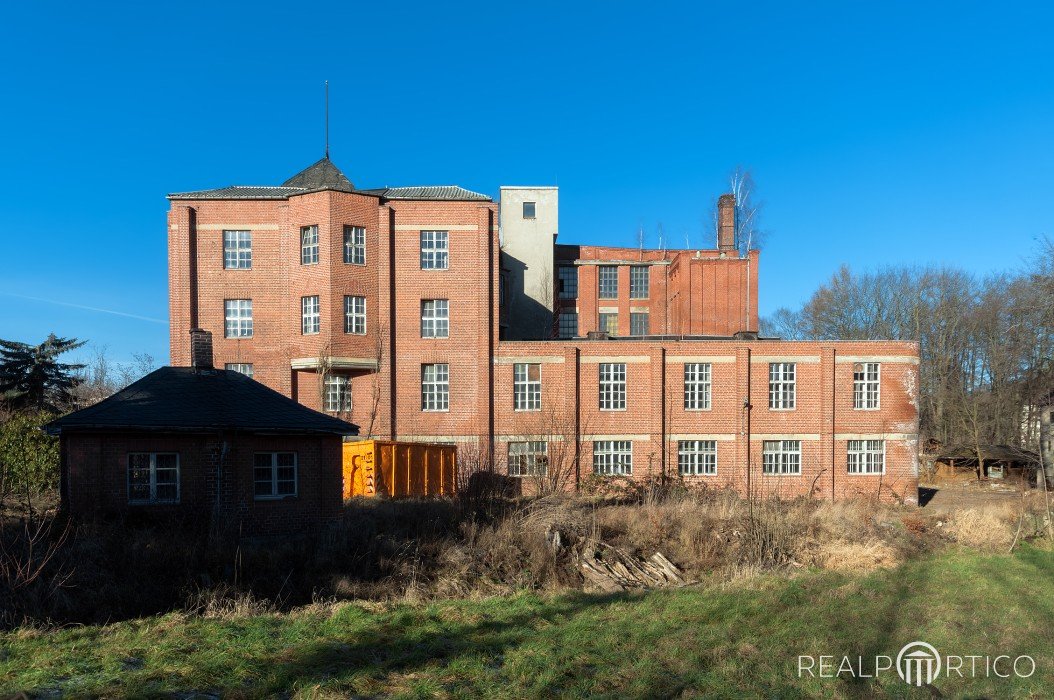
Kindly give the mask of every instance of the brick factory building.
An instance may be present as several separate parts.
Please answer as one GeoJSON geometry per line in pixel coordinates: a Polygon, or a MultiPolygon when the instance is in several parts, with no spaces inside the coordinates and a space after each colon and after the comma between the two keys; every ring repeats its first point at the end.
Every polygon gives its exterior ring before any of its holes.
{"type": "Polygon", "coordinates": [[[757,338],[759,252],[740,252],[735,229],[735,200],[728,194],[719,199],[718,247],[712,250],[651,250],[558,244],[558,190],[548,187],[502,187],[499,207],[490,197],[453,186],[358,189],[326,157],[279,186],[238,186],[169,195],[171,364],[189,364],[189,330],[198,327],[213,331],[218,363],[245,373],[308,406],[359,424],[362,437],[457,443],[463,455],[512,475],[575,481],[621,475],[637,478],[680,474],[692,482],[792,495],[843,496],[857,494],[916,500],[918,347],[908,342],[795,342],[757,338]]]}

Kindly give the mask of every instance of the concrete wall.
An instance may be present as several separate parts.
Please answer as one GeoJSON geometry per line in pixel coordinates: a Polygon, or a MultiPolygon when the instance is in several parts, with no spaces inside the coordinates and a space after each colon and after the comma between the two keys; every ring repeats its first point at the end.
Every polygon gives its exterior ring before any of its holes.
{"type": "Polygon", "coordinates": [[[507,316],[514,320],[506,329],[505,337],[509,339],[546,339],[554,336],[553,317],[555,274],[553,265],[555,236],[558,232],[558,187],[500,187],[500,209],[499,218],[502,247],[502,272],[505,291],[507,316]],[[523,202],[535,202],[535,218],[524,218],[523,202]]]}

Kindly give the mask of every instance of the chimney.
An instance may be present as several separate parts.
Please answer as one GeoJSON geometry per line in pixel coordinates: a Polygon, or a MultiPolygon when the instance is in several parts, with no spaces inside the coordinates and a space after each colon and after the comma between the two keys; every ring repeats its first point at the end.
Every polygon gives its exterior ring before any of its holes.
{"type": "Polygon", "coordinates": [[[722,194],[718,200],[718,249],[724,251],[736,251],[736,225],[735,218],[736,200],[734,194],[722,194]]]}
{"type": "Polygon", "coordinates": [[[210,331],[204,330],[199,328],[195,328],[190,330],[191,340],[191,366],[196,369],[213,369],[213,358],[212,335],[210,331]]]}

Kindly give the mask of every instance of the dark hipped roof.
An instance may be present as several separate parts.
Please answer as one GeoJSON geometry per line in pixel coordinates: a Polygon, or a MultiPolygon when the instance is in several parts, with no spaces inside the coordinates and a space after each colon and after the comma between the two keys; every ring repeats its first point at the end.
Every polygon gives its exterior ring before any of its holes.
{"type": "MultiPolygon", "coordinates": [[[[1040,455],[1030,450],[1009,445],[989,444],[983,444],[979,446],[982,458],[987,461],[1021,462],[1027,464],[1038,463],[1040,455]]],[[[968,464],[977,462],[978,447],[974,446],[957,446],[944,450],[934,458],[938,461],[955,461],[968,464]]]]}
{"type": "Polygon", "coordinates": [[[332,162],[327,156],[287,180],[280,186],[241,186],[235,185],[214,189],[168,194],[169,200],[285,200],[292,196],[322,191],[335,191],[360,194],[393,200],[468,201],[492,201],[489,196],[456,186],[438,186],[379,188],[358,190],[344,174],[332,162]]]}
{"type": "Polygon", "coordinates": [[[217,369],[197,369],[181,367],[162,367],[99,403],[50,422],[43,428],[52,435],[65,431],[101,430],[200,431],[228,430],[233,431],[358,435],[358,426],[313,410],[237,372],[217,369]]]}

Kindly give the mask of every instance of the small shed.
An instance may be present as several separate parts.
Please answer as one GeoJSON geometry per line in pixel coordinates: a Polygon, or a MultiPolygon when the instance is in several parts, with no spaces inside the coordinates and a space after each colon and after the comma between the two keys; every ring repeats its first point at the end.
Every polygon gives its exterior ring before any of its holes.
{"type": "Polygon", "coordinates": [[[1028,450],[1008,445],[985,444],[978,446],[960,446],[943,450],[934,457],[934,465],[938,480],[949,481],[1007,480],[1031,483],[1035,481],[1035,471],[1039,461],[1037,454],[1028,450]]]}
{"type": "Polygon", "coordinates": [[[195,367],[162,367],[101,402],[48,423],[43,429],[60,438],[62,507],[74,518],[115,516],[205,522],[245,535],[274,535],[310,530],[338,517],[342,507],[342,437],[358,435],[357,426],[312,410],[240,373],[211,367],[211,338],[195,339],[195,367]]]}

